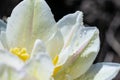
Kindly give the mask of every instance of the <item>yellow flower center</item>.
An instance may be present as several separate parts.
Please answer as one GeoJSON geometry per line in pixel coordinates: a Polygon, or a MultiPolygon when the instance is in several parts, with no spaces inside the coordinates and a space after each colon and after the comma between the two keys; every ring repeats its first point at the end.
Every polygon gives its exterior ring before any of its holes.
{"type": "Polygon", "coordinates": [[[12,48],[11,47],[10,52],[17,56],[22,60],[25,62],[26,61],[30,58],[30,56],[27,52],[26,48],[19,48],[15,47],[17,48],[12,48]]]}
{"type": "Polygon", "coordinates": [[[54,66],[55,66],[52,76],[56,75],[58,71],[62,68],[62,65],[56,66],[57,63],[59,59],[59,56],[58,55],[54,57],[53,62],[54,66]]]}
{"type": "MultiPolygon", "coordinates": [[[[22,60],[25,62],[26,61],[30,58],[30,56],[27,52],[26,48],[19,48],[15,47],[17,48],[11,48],[10,51],[11,53],[17,56],[22,60]]],[[[54,57],[53,62],[54,66],[55,66],[52,76],[56,75],[58,71],[62,68],[62,65],[56,66],[57,62],[58,64],[59,56],[58,55],[54,57]]]]}

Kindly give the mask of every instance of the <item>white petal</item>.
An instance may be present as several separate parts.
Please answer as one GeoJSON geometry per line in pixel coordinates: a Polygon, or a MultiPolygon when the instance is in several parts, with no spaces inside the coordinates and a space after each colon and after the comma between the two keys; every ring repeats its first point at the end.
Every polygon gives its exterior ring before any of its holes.
{"type": "Polygon", "coordinates": [[[28,52],[31,52],[32,47],[36,39],[39,38],[43,40],[48,39],[46,38],[50,37],[53,32],[54,31],[53,26],[55,23],[53,16],[50,9],[44,0],[25,0],[23,1],[19,4],[16,6],[11,15],[9,19],[8,20],[7,29],[6,31],[7,35],[7,39],[10,47],[26,47],[28,48],[28,52]]]}
{"type": "MultiPolygon", "coordinates": [[[[62,62],[65,62],[63,58],[65,58],[65,54],[67,58],[68,57],[72,58],[73,56],[73,59],[76,59],[78,55],[79,57],[80,53],[83,54],[81,53],[86,47],[87,49],[87,47],[93,50],[90,51],[94,50],[92,51],[96,50],[94,51],[97,52],[99,51],[99,43],[100,45],[99,40],[99,32],[97,28],[93,27],[82,27],[84,28],[80,28],[75,34],[75,35],[72,40],[71,43],[67,48],[63,49],[64,50],[60,53],[59,58],[60,56],[59,64],[62,63],[60,64],[65,64],[62,62]],[[92,48],[94,49],[91,48],[92,47],[96,47],[96,49],[92,48]]],[[[84,55],[88,55],[86,54],[84,53],[84,55]]]]}
{"type": "Polygon", "coordinates": [[[61,19],[59,19],[61,20],[57,22],[58,29],[59,27],[61,31],[64,38],[65,46],[64,44],[65,48],[69,43],[69,42],[76,31],[78,29],[80,29],[78,28],[83,26],[83,16],[82,12],[78,11],[73,14],[69,14],[64,17],[61,19]]]}
{"type": "Polygon", "coordinates": [[[1,31],[5,31],[6,27],[6,23],[2,20],[0,18],[0,34],[1,32],[1,31]]]}
{"type": "Polygon", "coordinates": [[[2,77],[6,75],[4,75],[5,71],[6,65],[5,65],[0,62],[0,80],[4,80],[2,79],[6,80],[8,79],[4,79],[8,77],[4,77],[4,78],[2,77]]]}
{"type": "MultiPolygon", "coordinates": [[[[78,52],[78,54],[82,52],[84,48],[86,52],[87,51],[89,51],[86,49],[90,49],[92,51],[98,52],[99,50],[100,45],[99,36],[99,30],[95,27],[84,27],[80,29],[79,28],[78,32],[76,32],[75,36],[73,38],[70,45],[72,50],[72,54],[69,55],[74,55],[75,53],[75,56],[78,52]]],[[[84,55],[88,55],[86,54],[84,53],[84,55]]]]}
{"type": "Polygon", "coordinates": [[[4,48],[0,40],[0,49],[4,50],[4,48]]]}
{"type": "Polygon", "coordinates": [[[53,58],[60,53],[60,52],[62,48],[64,43],[63,38],[63,37],[60,31],[57,31],[55,35],[49,40],[48,41],[46,44],[47,50],[50,54],[51,57],[53,58]]]}
{"type": "Polygon", "coordinates": [[[93,28],[87,27],[85,29],[84,27],[81,38],[80,39],[79,35],[76,36],[78,37],[73,40],[74,44],[72,45],[73,47],[72,46],[73,51],[73,55],[69,58],[66,64],[67,65],[69,65],[70,63],[70,68],[70,72],[67,73],[70,75],[72,75],[73,79],[74,79],[79,76],[85,73],[89,68],[91,66],[97,55],[100,47],[99,36],[99,30],[98,32],[97,28],[93,28]],[[73,65],[71,65],[71,64],[75,64],[73,65]],[[85,33],[83,32],[86,31],[85,33]]]}
{"type": "MultiPolygon", "coordinates": [[[[99,38],[99,33],[97,29],[98,28],[94,28],[86,27],[81,29],[80,30],[82,34],[81,38],[80,36],[80,32],[79,35],[77,32],[76,36],[74,36],[72,43],[71,41],[71,46],[68,50],[67,53],[64,54],[62,53],[59,55],[60,59],[58,63],[59,64],[63,64],[64,68],[65,66],[64,70],[59,73],[60,74],[64,74],[64,77],[59,78],[56,80],[66,78],[66,75],[70,76],[73,80],[74,79],[85,73],[89,68],[92,64],[96,57],[99,50],[100,45],[99,38]],[[67,55],[67,57],[63,56],[66,55],[67,55]],[[68,59],[63,59],[63,58],[67,58],[68,59]],[[67,61],[62,61],[65,60],[67,61]],[[85,34],[84,32],[85,30],[85,34]]],[[[56,78],[61,76],[57,75],[56,78]]]]}
{"type": "Polygon", "coordinates": [[[8,50],[9,49],[6,38],[6,33],[3,31],[2,31],[0,36],[0,40],[3,47],[8,50]]]}
{"type": "Polygon", "coordinates": [[[115,79],[115,77],[118,73],[120,70],[120,64],[114,63],[109,63],[105,62],[107,63],[103,62],[105,63],[99,63],[95,64],[83,75],[77,79],[75,80],[112,80],[114,77],[115,79]]]}
{"type": "Polygon", "coordinates": [[[20,60],[17,56],[13,55],[11,55],[13,54],[3,50],[0,50],[0,61],[1,63],[13,68],[13,69],[18,70],[19,70],[24,66],[24,62],[20,60]]]}
{"type": "Polygon", "coordinates": [[[31,77],[31,76],[26,76],[25,70],[23,69],[19,71],[17,71],[9,66],[7,66],[7,65],[0,62],[0,80],[35,80],[34,77],[31,77]],[[27,77],[29,77],[28,79],[27,77]],[[26,79],[27,78],[27,79],[26,79]]]}
{"type": "Polygon", "coordinates": [[[27,46],[29,42],[30,44],[31,38],[29,35],[31,35],[32,23],[33,12],[34,4],[32,1],[33,0],[25,0],[23,1],[15,7],[9,19],[8,20],[7,26],[6,33],[7,40],[10,47],[26,47],[26,44],[27,46]]]}
{"type": "Polygon", "coordinates": [[[48,55],[48,54],[40,52],[38,53],[37,54],[26,67],[27,73],[29,76],[33,76],[36,80],[50,80],[54,67],[52,63],[51,59],[48,55]]]}
{"type": "Polygon", "coordinates": [[[59,59],[56,65],[64,65],[70,56],[71,50],[70,46],[67,47],[61,51],[61,53],[59,55],[59,59]]]}
{"type": "Polygon", "coordinates": [[[56,23],[54,19],[54,17],[51,12],[51,10],[45,1],[46,0],[34,0],[35,4],[34,2],[34,12],[33,25],[34,29],[33,27],[33,37],[36,38],[34,37],[42,39],[44,41],[48,40],[56,31],[56,26],[54,26],[56,23]]]}
{"type": "Polygon", "coordinates": [[[32,58],[38,54],[36,53],[42,52],[46,52],[45,44],[39,39],[37,39],[34,44],[33,50],[32,51],[31,58],[32,58]]]}
{"type": "Polygon", "coordinates": [[[30,78],[28,77],[33,77],[34,79],[35,80],[49,80],[53,70],[54,66],[53,66],[51,58],[49,57],[47,52],[46,51],[45,45],[44,44],[41,40],[37,39],[34,45],[34,47],[32,51],[32,56],[30,60],[29,59],[28,63],[25,68],[25,71],[27,71],[27,76],[29,76],[24,79],[25,80],[30,78]]]}
{"type": "Polygon", "coordinates": [[[24,80],[22,78],[24,77],[24,73],[25,72],[17,71],[6,65],[0,62],[0,80],[24,80]]]}

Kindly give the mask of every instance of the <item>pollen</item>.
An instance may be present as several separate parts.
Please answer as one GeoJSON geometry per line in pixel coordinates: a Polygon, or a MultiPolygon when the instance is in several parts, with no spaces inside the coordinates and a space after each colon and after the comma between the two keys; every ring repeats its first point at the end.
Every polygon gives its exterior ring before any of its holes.
{"type": "Polygon", "coordinates": [[[11,53],[17,56],[22,60],[25,62],[26,61],[30,58],[30,56],[27,52],[26,48],[19,48],[15,47],[17,48],[11,48],[10,51],[11,53]]]}

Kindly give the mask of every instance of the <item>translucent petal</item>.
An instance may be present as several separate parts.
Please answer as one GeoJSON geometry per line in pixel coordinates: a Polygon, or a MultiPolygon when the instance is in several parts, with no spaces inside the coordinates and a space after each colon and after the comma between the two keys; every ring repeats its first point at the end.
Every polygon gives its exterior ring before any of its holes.
{"type": "Polygon", "coordinates": [[[0,50],[0,61],[1,63],[13,68],[16,70],[20,70],[24,65],[24,62],[20,60],[17,56],[11,55],[13,54],[3,50],[0,50]]]}
{"type": "Polygon", "coordinates": [[[3,31],[1,31],[0,38],[1,43],[4,48],[8,50],[9,49],[6,37],[6,33],[3,31]]]}
{"type": "Polygon", "coordinates": [[[118,73],[120,70],[120,64],[107,62],[103,62],[105,63],[99,63],[92,65],[90,69],[83,75],[76,79],[74,80],[112,80],[114,77],[115,79],[115,77],[118,73]]]}
{"type": "Polygon", "coordinates": [[[34,6],[34,2],[31,1],[33,0],[25,0],[23,1],[15,7],[9,19],[8,20],[6,34],[7,40],[10,48],[11,47],[17,47],[15,46],[20,47],[27,47],[25,46],[29,44],[30,46],[31,36],[28,35],[31,35],[32,24],[33,10],[34,6]]]}
{"type": "Polygon", "coordinates": [[[43,52],[45,53],[46,51],[45,44],[43,43],[44,42],[39,39],[37,39],[34,44],[34,46],[32,50],[31,58],[32,58],[38,54],[36,53],[43,52]]]}
{"type": "Polygon", "coordinates": [[[0,40],[0,49],[4,50],[4,48],[0,40]]]}
{"type": "Polygon", "coordinates": [[[51,36],[51,40],[50,38],[46,44],[47,51],[49,52],[51,57],[52,57],[52,59],[57,55],[59,54],[64,44],[63,37],[60,31],[57,31],[55,35],[52,37],[51,36]]]}
{"type": "Polygon", "coordinates": [[[34,47],[32,51],[31,59],[29,60],[27,65],[25,66],[25,70],[27,73],[28,78],[27,76],[24,80],[29,79],[29,77],[31,77],[36,78],[33,80],[50,80],[54,67],[52,63],[52,61],[50,57],[49,57],[47,52],[46,51],[45,45],[44,44],[41,40],[37,39],[34,45],[34,47]]]}
{"type": "Polygon", "coordinates": [[[89,68],[92,64],[96,57],[99,50],[100,43],[99,40],[99,33],[97,29],[98,28],[94,28],[87,27],[80,29],[80,33],[78,30],[79,33],[76,34],[72,40],[71,44],[67,52],[67,53],[64,54],[68,56],[65,57],[63,53],[60,54],[60,59],[58,63],[59,64],[63,64],[64,67],[62,71],[61,69],[61,72],[57,73],[59,74],[54,77],[58,79],[57,80],[65,79],[68,78],[68,76],[72,78],[73,79],[74,79],[85,73],[89,68]],[[68,59],[63,59],[63,58],[67,58],[68,59]],[[62,75],[63,74],[62,78],[60,75],[62,75]],[[82,36],[79,35],[83,34],[82,35],[82,36]],[[67,61],[62,61],[65,60],[67,61]],[[85,34],[84,32],[85,30],[85,34]],[[64,62],[66,63],[63,63],[64,62]],[[66,76],[67,74],[67,77],[66,76]]]}
{"type": "Polygon", "coordinates": [[[58,29],[59,27],[61,31],[64,38],[64,43],[65,41],[64,47],[66,47],[69,43],[69,42],[72,38],[74,34],[77,30],[78,29],[80,29],[78,28],[83,26],[83,16],[82,12],[78,11],[72,14],[69,14],[65,16],[57,22],[58,29]]]}
{"type": "Polygon", "coordinates": [[[6,23],[2,20],[0,18],[0,34],[1,32],[1,31],[5,31],[6,27],[6,23]]]}
{"type": "Polygon", "coordinates": [[[55,31],[53,27],[54,27],[55,22],[52,14],[50,9],[44,0],[25,0],[23,1],[19,4],[16,6],[11,15],[9,19],[8,20],[6,34],[9,46],[12,47],[17,47],[15,46],[22,47],[27,47],[29,53],[30,51],[31,53],[32,47],[33,45],[35,40],[38,38],[39,38],[45,41],[46,40],[50,37],[52,37],[50,36],[55,33],[52,31],[55,31]]]}
{"type": "Polygon", "coordinates": [[[30,62],[30,64],[29,62],[27,66],[26,67],[27,74],[28,76],[32,76],[36,79],[34,80],[50,80],[51,78],[51,77],[54,67],[52,63],[51,59],[48,55],[48,54],[42,52],[38,52],[40,53],[36,53],[38,54],[33,58],[32,59],[30,62]]]}
{"type": "Polygon", "coordinates": [[[20,71],[16,71],[16,70],[8,66],[7,65],[0,62],[0,80],[23,80],[24,74],[24,72],[20,71]]]}
{"type": "Polygon", "coordinates": [[[33,24],[33,28],[34,26],[33,31],[33,38],[39,38],[44,41],[48,40],[57,30],[56,31],[56,26],[54,26],[56,23],[54,19],[54,17],[51,12],[51,10],[45,1],[46,0],[34,0],[34,11],[33,24]]]}

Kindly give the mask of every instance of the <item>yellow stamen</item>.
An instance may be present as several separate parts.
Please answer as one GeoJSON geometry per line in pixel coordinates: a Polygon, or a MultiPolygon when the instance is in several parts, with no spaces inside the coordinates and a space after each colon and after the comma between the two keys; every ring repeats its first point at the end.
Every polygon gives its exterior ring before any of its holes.
{"type": "Polygon", "coordinates": [[[53,60],[53,63],[55,67],[53,72],[52,76],[56,75],[58,72],[62,67],[62,65],[56,66],[57,62],[58,64],[59,57],[60,56],[56,55],[53,60]]]}
{"type": "Polygon", "coordinates": [[[56,75],[58,71],[62,68],[62,65],[55,67],[53,72],[52,76],[56,75]]]}
{"type": "Polygon", "coordinates": [[[56,55],[53,60],[53,64],[56,65],[59,59],[59,57],[60,56],[56,55]]]}
{"type": "Polygon", "coordinates": [[[18,57],[24,61],[28,60],[30,56],[28,55],[30,54],[22,54],[18,57]]]}
{"type": "Polygon", "coordinates": [[[26,48],[12,48],[11,47],[10,52],[17,56],[22,60],[25,61],[29,59],[30,57],[30,56],[27,52],[26,48]]]}

